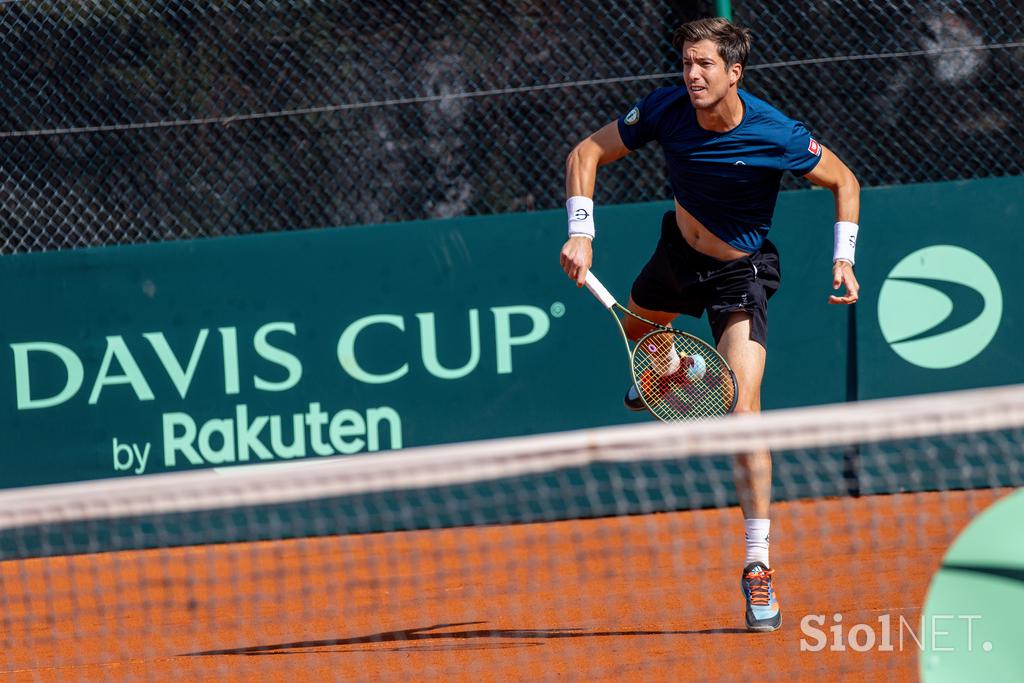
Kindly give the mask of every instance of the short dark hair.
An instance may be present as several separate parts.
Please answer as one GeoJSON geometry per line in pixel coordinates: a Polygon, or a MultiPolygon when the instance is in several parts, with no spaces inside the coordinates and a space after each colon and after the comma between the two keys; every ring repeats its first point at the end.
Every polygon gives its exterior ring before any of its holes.
{"type": "Polygon", "coordinates": [[[751,34],[749,29],[737,26],[725,19],[720,17],[702,19],[682,24],[674,32],[672,45],[681,51],[685,42],[697,42],[703,40],[710,40],[717,45],[719,54],[725,62],[727,68],[733,64],[739,63],[744,69],[750,52],[751,40],[751,34]]]}

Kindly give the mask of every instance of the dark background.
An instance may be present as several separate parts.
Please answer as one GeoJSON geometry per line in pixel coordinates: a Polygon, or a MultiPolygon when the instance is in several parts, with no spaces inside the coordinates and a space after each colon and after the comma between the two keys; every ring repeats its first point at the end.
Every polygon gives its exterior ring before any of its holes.
{"type": "MultiPolygon", "coordinates": [[[[0,5],[0,208],[0,253],[558,208],[563,202],[563,158],[577,140],[627,110],[650,89],[677,81],[678,59],[669,40],[679,22],[713,14],[713,2],[599,1],[595,3],[455,0],[410,3],[208,2],[75,3],[21,0],[0,5]]],[[[1024,48],[976,49],[1024,39],[1024,13],[1018,1],[994,0],[905,3],[893,0],[736,2],[733,17],[755,33],[745,87],[806,124],[850,165],[865,186],[1019,174],[1024,163],[1024,48]]],[[[597,200],[604,204],[669,198],[659,152],[651,148],[601,172],[597,200]]],[[[802,187],[805,181],[787,177],[786,188],[802,187]]]]}

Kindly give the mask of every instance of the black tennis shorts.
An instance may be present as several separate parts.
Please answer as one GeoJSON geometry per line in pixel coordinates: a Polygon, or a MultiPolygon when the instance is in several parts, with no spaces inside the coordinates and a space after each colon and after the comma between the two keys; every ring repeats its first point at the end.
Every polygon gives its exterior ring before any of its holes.
{"type": "Polygon", "coordinates": [[[781,272],[778,251],[767,239],[759,250],[739,259],[722,261],[697,252],[686,242],[677,226],[674,210],[663,216],[660,239],[653,254],[633,284],[631,293],[634,303],[651,310],[689,315],[698,318],[706,311],[716,344],[720,341],[730,314],[739,311],[751,313],[751,339],[767,347],[767,302],[780,286],[781,272]]]}

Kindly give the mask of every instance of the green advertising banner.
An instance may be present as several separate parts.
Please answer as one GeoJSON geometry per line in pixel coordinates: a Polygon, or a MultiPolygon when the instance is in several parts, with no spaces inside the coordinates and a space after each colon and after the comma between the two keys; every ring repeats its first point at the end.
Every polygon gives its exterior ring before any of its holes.
{"type": "MultiPolygon", "coordinates": [[[[599,426],[648,419],[622,408],[629,370],[621,340],[608,314],[586,290],[577,289],[560,270],[557,256],[564,238],[564,213],[553,212],[285,233],[3,257],[0,261],[0,284],[7,297],[0,360],[0,429],[3,433],[3,487],[198,468],[224,467],[599,426]]],[[[783,284],[772,305],[764,405],[769,408],[844,400],[846,393],[846,311],[825,303],[830,290],[832,198],[826,191],[783,194],[772,236],[783,256],[783,284]]],[[[594,271],[624,301],[633,278],[654,248],[666,203],[601,208],[594,271]]],[[[682,320],[683,327],[708,338],[707,322],[682,320]]]]}
{"type": "MultiPolygon", "coordinates": [[[[582,428],[649,419],[626,411],[620,402],[629,378],[624,348],[607,311],[563,275],[557,263],[565,216],[559,211],[15,256],[0,258],[0,282],[8,302],[0,332],[0,462],[3,487],[299,460],[432,444],[582,428]]],[[[1016,348],[1021,337],[1022,309],[1006,287],[1016,250],[1005,245],[1020,221],[1024,179],[1013,178],[865,190],[858,267],[863,297],[855,309],[829,306],[832,196],[823,190],[783,193],[771,236],[783,256],[783,285],[773,301],[763,405],[772,408],[1024,381],[1024,368],[1016,348]]],[[[728,480],[732,460],[724,456],[688,461],[605,463],[518,479],[300,503],[269,508],[231,508],[196,519],[141,519],[140,525],[169,525],[183,543],[243,540],[251,516],[295,516],[297,534],[351,533],[490,522],[506,523],[736,503],[734,492],[708,482],[728,480]],[[469,519],[441,511],[413,518],[398,509],[429,509],[442,497],[501,501],[508,491],[559,491],[540,504],[497,504],[469,519]]],[[[802,478],[777,481],[776,498],[948,488],[930,457],[956,458],[960,486],[994,486],[982,447],[966,453],[923,450],[896,442],[855,449],[826,449],[799,463],[802,478]]],[[[616,295],[625,301],[633,278],[653,249],[666,203],[600,208],[595,270],[616,295]]],[[[118,548],[118,535],[98,538],[92,521],[0,533],[0,554],[9,557],[118,548]]],[[[682,318],[678,325],[707,339],[707,321],[682,318]]],[[[780,465],[808,454],[776,453],[780,465]]],[[[153,539],[136,535],[129,542],[145,548],[153,539]]]]}
{"type": "Polygon", "coordinates": [[[1017,177],[873,189],[864,205],[857,273],[864,290],[857,311],[858,396],[867,399],[1024,382],[1024,361],[1020,352],[1024,333],[1024,300],[1011,294],[1016,271],[1023,252],[1016,242],[1024,221],[1024,179],[1017,177]]]}

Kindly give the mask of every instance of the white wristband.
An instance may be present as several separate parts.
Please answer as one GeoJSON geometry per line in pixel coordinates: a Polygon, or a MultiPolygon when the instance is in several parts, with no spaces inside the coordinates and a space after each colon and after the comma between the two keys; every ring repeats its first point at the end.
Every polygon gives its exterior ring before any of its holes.
{"type": "Polygon", "coordinates": [[[593,199],[583,196],[572,196],[566,202],[566,208],[568,216],[568,233],[570,237],[577,236],[584,236],[593,240],[595,236],[595,225],[593,217],[594,209],[593,199]]]}
{"type": "Polygon", "coordinates": [[[858,232],[859,228],[857,224],[849,221],[840,221],[835,223],[834,228],[834,250],[833,263],[839,260],[847,261],[853,266],[855,262],[855,251],[858,232]]]}

